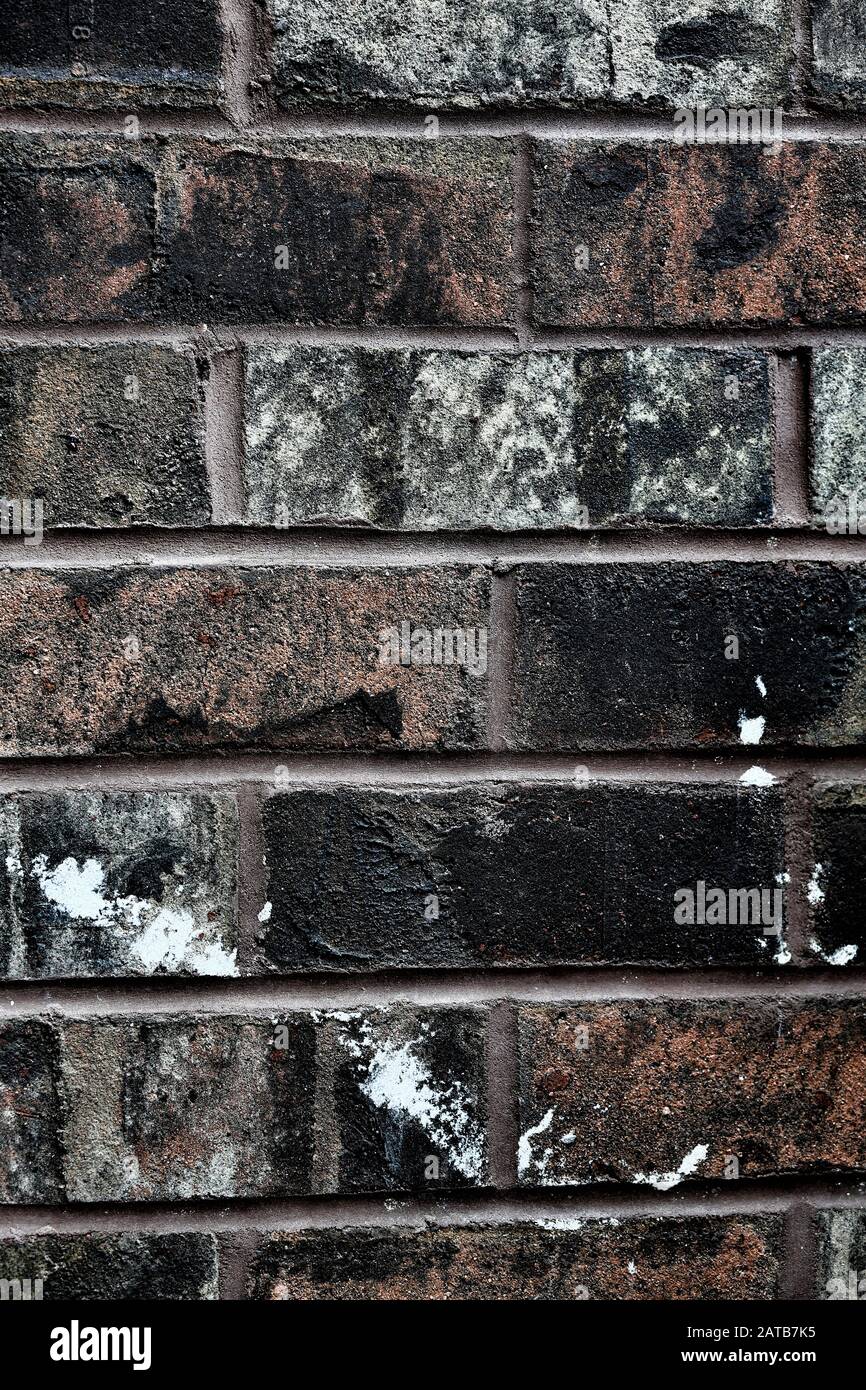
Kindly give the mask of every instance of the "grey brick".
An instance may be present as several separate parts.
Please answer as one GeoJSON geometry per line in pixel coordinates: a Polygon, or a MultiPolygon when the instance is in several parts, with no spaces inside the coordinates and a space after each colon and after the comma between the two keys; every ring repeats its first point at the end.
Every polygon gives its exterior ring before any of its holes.
{"type": "Polygon", "coordinates": [[[685,12],[669,0],[623,0],[612,8],[594,0],[554,0],[541,7],[533,0],[447,0],[434,6],[423,0],[350,0],[346,5],[327,0],[300,9],[289,0],[265,0],[273,31],[274,65],[278,100],[289,106],[321,101],[347,105],[453,107],[621,104],[656,108],[777,101],[786,92],[792,33],[789,9],[778,0],[698,0],[685,12]]]}
{"type": "Polygon", "coordinates": [[[811,391],[811,497],[816,520],[834,534],[866,534],[866,350],[846,347],[817,348],[813,355],[811,391]]]}
{"type": "Polygon", "coordinates": [[[61,1141],[62,1103],[59,1088],[59,1043],[54,1027],[42,1020],[0,1020],[0,1203],[52,1203],[63,1199],[63,1161],[61,1141]]]}
{"type": "Polygon", "coordinates": [[[866,1299],[866,1211],[855,1209],[820,1210],[816,1216],[819,1245],[818,1276],[815,1297],[820,1300],[847,1301],[861,1301],[866,1299]]]}
{"type": "Polygon", "coordinates": [[[67,1022],[63,1032],[63,1078],[67,1107],[65,1137],[67,1193],[70,1201],[139,1201],[271,1196],[310,1191],[315,1044],[314,1025],[309,1016],[297,1015],[284,1020],[237,1017],[114,1019],[67,1022]],[[278,1021],[287,1030],[279,1048],[272,1046],[278,1021]]]}
{"type": "Polygon", "coordinates": [[[351,971],[394,968],[638,963],[686,966],[741,963],[758,965],[786,955],[783,941],[754,917],[742,925],[676,925],[675,891],[703,883],[728,890],[760,885],[770,894],[766,904],[782,907],[783,837],[779,794],[772,788],[589,785],[567,787],[531,784],[426,791],[301,790],[268,798],[264,821],[269,878],[262,949],[265,968],[289,971],[351,971]]]}
{"type": "Polygon", "coordinates": [[[166,1234],[90,1233],[79,1235],[38,1235],[0,1240],[0,1280],[11,1281],[10,1295],[14,1298],[19,1292],[35,1297],[37,1292],[45,1302],[67,1300],[211,1300],[217,1298],[217,1250],[214,1236],[192,1232],[175,1232],[166,1234]],[[30,1281],[29,1288],[16,1290],[15,1281],[30,1281]]]}
{"type": "Polygon", "coordinates": [[[236,910],[237,810],[232,796],[159,792],[79,792],[6,797],[0,803],[0,828],[6,820],[6,853],[0,863],[0,973],[14,979],[167,974],[228,975],[236,974],[237,927],[236,910]],[[3,899],[9,904],[4,923],[3,899]]]}
{"type": "Polygon", "coordinates": [[[0,353],[0,498],[43,498],[45,526],[105,527],[131,525],[193,526],[209,521],[210,512],[198,378],[192,357],[166,348],[144,344],[93,349],[36,347],[0,353]]]}
{"type": "Polygon", "coordinates": [[[813,63],[810,75],[812,93],[820,104],[837,108],[866,108],[866,13],[861,0],[810,0],[813,63]]]}
{"type": "Polygon", "coordinates": [[[301,346],[282,349],[260,348],[249,351],[245,400],[248,520],[263,525],[338,523],[411,530],[492,528],[502,530],[615,525],[625,521],[673,521],[734,526],[766,522],[772,513],[769,408],[766,357],[759,353],[654,349],[513,354],[301,346]]]}

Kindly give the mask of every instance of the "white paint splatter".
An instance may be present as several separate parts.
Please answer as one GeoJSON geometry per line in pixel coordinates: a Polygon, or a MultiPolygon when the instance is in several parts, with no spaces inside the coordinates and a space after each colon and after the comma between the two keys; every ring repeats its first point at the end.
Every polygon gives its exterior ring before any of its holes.
{"type": "Polygon", "coordinates": [[[807,887],[807,897],[810,905],[815,906],[825,900],[825,894],[820,883],[821,876],[823,872],[823,865],[820,863],[816,863],[813,868],[812,874],[807,887]]]}
{"type": "Polygon", "coordinates": [[[741,784],[751,786],[768,786],[774,784],[777,780],[775,776],[765,769],[757,765],[755,765],[741,775],[739,780],[741,784]]]}
{"type": "Polygon", "coordinates": [[[756,686],[762,698],[766,698],[767,692],[766,686],[761,676],[755,676],[755,682],[756,686]]]}
{"type": "Polygon", "coordinates": [[[98,928],[112,930],[115,936],[127,945],[131,959],[148,973],[161,969],[173,971],[184,968],[195,975],[236,975],[236,950],[228,951],[214,933],[208,936],[190,908],[167,908],[157,902],[129,895],[112,899],[104,894],[105,870],[96,858],[88,858],[81,865],[71,855],[49,871],[46,854],[34,856],[31,872],[46,899],[75,920],[92,922],[98,928]]]}
{"type": "Polygon", "coordinates": [[[531,1140],[549,1129],[554,1116],[555,1110],[550,1108],[537,1126],[527,1129],[520,1137],[518,1143],[518,1173],[521,1177],[528,1171],[534,1161],[539,1174],[543,1174],[550,1153],[549,1149],[539,1158],[534,1158],[531,1140]]]}
{"type": "Polygon", "coordinates": [[[262,923],[265,923],[269,921],[271,917],[273,904],[268,900],[257,915],[257,920],[262,923]]]}
{"type": "Polygon", "coordinates": [[[634,1261],[629,1261],[627,1267],[629,1274],[633,1275],[637,1273],[637,1267],[634,1261]]]}
{"type": "Polygon", "coordinates": [[[774,960],[777,965],[786,965],[790,963],[792,959],[791,953],[788,947],[785,943],[781,942],[775,955],[774,960]]]}
{"type": "Polygon", "coordinates": [[[743,711],[739,716],[739,732],[741,744],[754,745],[760,743],[766,727],[766,720],[764,716],[747,717],[743,711]]]}
{"type": "Polygon", "coordinates": [[[855,944],[850,944],[839,948],[833,952],[828,954],[823,951],[820,945],[815,939],[810,939],[810,947],[813,953],[817,955],[828,964],[835,966],[843,966],[852,962],[858,955],[859,947],[855,944]]]}
{"type": "Polygon", "coordinates": [[[661,1191],[665,1191],[679,1184],[684,1178],[692,1175],[708,1155],[708,1149],[706,1145],[699,1144],[688,1154],[684,1158],[677,1170],[665,1173],[638,1173],[633,1175],[631,1180],[636,1183],[646,1183],[661,1191]]]}
{"type": "Polygon", "coordinates": [[[374,1039],[371,1026],[365,1022],[361,1026],[361,1042],[341,1031],[339,1038],[342,1045],[358,1062],[363,1073],[359,1087],[376,1108],[418,1123],[436,1145],[466,1178],[479,1178],[483,1175],[484,1153],[483,1130],[470,1111],[469,1099],[461,1082],[457,1079],[443,1088],[437,1088],[424,1061],[417,1054],[418,1039],[399,1044],[386,1040],[374,1039]]]}

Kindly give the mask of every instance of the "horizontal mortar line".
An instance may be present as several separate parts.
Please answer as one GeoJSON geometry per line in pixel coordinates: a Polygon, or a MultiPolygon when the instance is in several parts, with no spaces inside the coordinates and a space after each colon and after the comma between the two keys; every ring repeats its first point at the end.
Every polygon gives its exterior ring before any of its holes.
{"type": "Polygon", "coordinates": [[[446,564],[477,566],[518,566],[552,562],[580,564],[657,563],[665,561],[769,563],[814,560],[861,562],[866,560],[866,536],[831,535],[817,528],[785,527],[735,531],[670,527],[521,534],[468,532],[382,532],[348,528],[328,530],[295,528],[291,530],[215,526],[209,528],[126,531],[94,530],[47,531],[41,545],[27,546],[19,536],[0,539],[0,569],[108,569],[120,566],[352,569],[382,568],[419,569],[446,564]]]}
{"type": "Polygon", "coordinates": [[[76,981],[37,981],[3,980],[0,986],[0,1019],[98,1020],[111,1016],[132,1018],[193,1013],[218,1017],[240,1014],[266,1017],[287,1012],[340,1009],[366,1010],[400,1004],[436,1007],[482,1005],[505,1001],[522,1004],[574,1005],[639,1000],[791,1002],[821,999],[866,999],[866,967],[841,970],[796,967],[706,969],[606,966],[556,968],[547,963],[536,968],[394,970],[375,973],[235,977],[228,979],[152,977],[98,978],[76,981]]]}
{"type": "Polygon", "coordinates": [[[170,755],[147,752],[133,756],[49,756],[0,760],[0,792],[109,787],[134,790],[222,788],[258,784],[266,794],[317,787],[350,787],[374,790],[471,788],[498,782],[584,786],[596,782],[713,784],[735,785],[757,762],[781,782],[801,774],[816,780],[866,780],[866,751],[842,748],[775,751],[754,746],[746,752],[700,749],[693,752],[645,751],[597,752],[577,750],[556,753],[483,751],[454,755],[378,752],[306,752],[289,749],[219,751],[170,755]]]}
{"type": "MultiPolygon", "coordinates": [[[[580,111],[551,106],[520,110],[504,106],[482,110],[440,108],[433,100],[428,106],[364,112],[328,107],[279,114],[241,126],[216,111],[192,112],[136,110],[134,103],[119,111],[72,111],[7,107],[0,111],[0,133],[123,139],[133,150],[137,141],[127,138],[123,120],[130,114],[138,115],[140,137],[210,138],[232,144],[261,140],[310,140],[340,138],[405,139],[430,140],[427,117],[434,114],[439,121],[438,138],[510,138],[525,134],[551,140],[674,142],[676,131],[674,112],[649,114],[615,106],[580,111]]],[[[857,115],[835,115],[818,111],[794,115],[781,110],[778,142],[857,142],[866,140],[866,119],[857,115]]],[[[719,110],[761,110],[761,106],[744,104],[719,110]]],[[[706,144],[756,143],[736,140],[706,144]]]]}
{"type": "Polygon", "coordinates": [[[100,323],[23,325],[0,322],[0,350],[34,346],[74,347],[113,344],[151,343],[182,347],[193,346],[200,351],[219,351],[240,346],[291,346],[295,345],[459,349],[470,351],[517,351],[516,330],[462,327],[320,326],[267,323],[241,325],[220,323],[134,324],[127,321],[123,323],[100,323]]]}
{"type": "Polygon", "coordinates": [[[832,325],[759,327],[726,324],[686,326],[554,326],[535,323],[529,326],[530,340],[525,348],[519,344],[517,326],[508,324],[477,327],[456,325],[434,326],[323,324],[309,325],[287,322],[228,323],[217,320],[206,323],[175,322],[153,323],[87,321],[26,324],[0,321],[0,350],[42,346],[75,347],[144,343],[180,347],[194,346],[199,352],[215,352],[240,346],[286,348],[300,345],[378,349],[390,348],[521,353],[576,349],[608,351],[642,348],[677,347],[734,352],[756,350],[792,351],[812,347],[866,347],[866,327],[832,325]]]}
{"type": "Polygon", "coordinates": [[[115,1231],[155,1234],[183,1230],[203,1232],[324,1229],[340,1225],[410,1228],[423,1223],[471,1225],[480,1222],[560,1222],[623,1217],[674,1217],[774,1213],[805,1202],[816,1208],[862,1209],[866,1206],[866,1184],[857,1175],[832,1173],[813,1178],[747,1179],[704,1185],[689,1183],[666,1193],[653,1192],[642,1185],[601,1184],[590,1187],[534,1191],[457,1191],[429,1197],[400,1193],[380,1197],[373,1195],[318,1195],[265,1199],[222,1198],[192,1202],[92,1203],[67,1206],[13,1204],[0,1209],[0,1238],[51,1233],[78,1234],[115,1231]]]}

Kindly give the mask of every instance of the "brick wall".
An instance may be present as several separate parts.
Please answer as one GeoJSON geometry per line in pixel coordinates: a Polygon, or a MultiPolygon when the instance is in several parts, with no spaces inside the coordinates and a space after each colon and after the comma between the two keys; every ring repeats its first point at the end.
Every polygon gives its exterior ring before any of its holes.
{"type": "Polygon", "coordinates": [[[866,1290],[866,550],[866,15],[861,0],[613,0],[385,2],[26,0],[0,15],[0,494],[4,497],[0,610],[0,1280],[43,1279],[45,1297],[283,1298],[826,1299],[866,1290]]]}

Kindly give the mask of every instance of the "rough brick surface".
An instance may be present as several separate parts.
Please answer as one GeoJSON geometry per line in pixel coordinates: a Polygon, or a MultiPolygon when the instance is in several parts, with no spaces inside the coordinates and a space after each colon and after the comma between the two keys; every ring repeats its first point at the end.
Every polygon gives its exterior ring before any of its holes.
{"type": "Polygon", "coordinates": [[[225,795],[79,792],[4,798],[0,806],[0,838],[6,847],[0,862],[0,894],[6,906],[0,909],[0,974],[14,978],[171,974],[226,975],[236,974],[236,906],[237,812],[233,798],[225,795]]]}
{"type": "Polygon", "coordinates": [[[859,0],[810,0],[813,68],[811,74],[811,91],[818,103],[825,106],[863,109],[866,105],[866,14],[859,0]]]}
{"type": "Polygon", "coordinates": [[[248,519],[259,524],[336,523],[413,530],[493,528],[499,530],[599,526],[639,520],[735,525],[769,521],[771,511],[769,402],[766,357],[759,353],[649,349],[624,352],[472,353],[454,351],[384,350],[304,346],[253,349],[247,358],[246,417],[248,519]]]}
{"type": "Polygon", "coordinates": [[[537,141],[534,250],[535,318],[540,325],[577,326],[856,324],[866,322],[866,151],[858,144],[775,143],[767,154],[759,144],[698,145],[570,143],[537,141]]]}
{"type": "Polygon", "coordinates": [[[487,1152],[483,1009],[397,1009],[384,1010],[360,1010],[334,1015],[331,1024],[334,1130],[331,1140],[330,1174],[321,1184],[327,1191],[417,1191],[484,1186],[487,1180],[487,1152]]]}
{"type": "Polygon", "coordinates": [[[774,102],[786,92],[791,33],[790,12],[776,0],[699,0],[684,13],[664,0],[638,4],[630,0],[612,7],[589,0],[576,4],[559,0],[541,7],[529,0],[452,0],[432,7],[423,0],[350,0],[349,5],[321,0],[299,9],[288,0],[264,0],[273,28],[273,50],[278,99],[287,106],[326,101],[340,105],[453,107],[618,104],[676,107],[717,101],[774,102]]]}
{"type": "Polygon", "coordinates": [[[765,962],[784,951],[781,935],[767,936],[757,915],[740,926],[676,925],[674,892],[703,883],[726,890],[760,885],[774,892],[784,871],[780,800],[774,789],[715,787],[607,787],[586,784],[581,787],[505,786],[419,792],[301,791],[269,798],[265,812],[269,901],[262,933],[265,964],[281,970],[368,970],[376,968],[632,962],[680,965],[765,962]]]}
{"type": "Polygon", "coordinates": [[[811,379],[811,498],[817,521],[834,534],[866,534],[866,396],[862,387],[866,374],[866,349],[835,347],[816,349],[813,355],[811,379]]]}
{"type": "Polygon", "coordinates": [[[236,141],[227,147],[211,140],[87,139],[6,136],[0,143],[0,317],[23,322],[144,321],[286,320],[306,323],[480,325],[508,323],[511,316],[511,147],[509,141],[427,140],[236,141]]]}
{"type": "Polygon", "coordinates": [[[796,561],[783,563],[727,562],[526,566],[518,569],[514,740],[518,746],[535,748],[752,747],[758,759],[761,746],[862,744],[866,739],[863,699],[863,630],[864,576],[861,567],[796,561]]]}
{"type": "Polygon", "coordinates": [[[0,1280],[42,1280],[41,1298],[45,1301],[74,1300],[211,1300],[217,1297],[217,1247],[214,1236],[191,1232],[139,1235],[133,1234],[40,1235],[0,1241],[0,1280]]]}
{"type": "Polygon", "coordinates": [[[457,568],[353,571],[202,568],[196,569],[129,569],[67,572],[7,571],[1,578],[0,638],[5,660],[0,679],[6,736],[0,743],[5,754],[161,751],[233,747],[456,748],[478,746],[483,739],[487,678],[478,661],[474,675],[466,664],[401,665],[381,659],[392,654],[379,635],[408,621],[414,630],[459,629],[486,630],[489,580],[480,569],[457,568]],[[98,702],[81,693],[99,691],[98,702]]]}
{"type": "Polygon", "coordinates": [[[866,786],[837,786],[819,788],[815,799],[811,873],[806,892],[813,912],[808,945],[812,954],[823,962],[836,966],[861,965],[866,957],[866,786]]]}
{"type": "Polygon", "coordinates": [[[45,526],[201,525],[211,518],[197,372],[192,358],[169,349],[141,344],[129,347],[24,349],[0,354],[0,497],[43,499],[45,526]]]}
{"type": "Polygon", "coordinates": [[[664,1192],[683,1181],[860,1170],[866,1161],[862,1116],[866,1095],[866,1005],[854,998],[791,1003],[783,1000],[697,1001],[642,1000],[562,1006],[531,1006],[520,1010],[520,1138],[518,1158],[520,1181],[529,1187],[612,1182],[649,1185],[664,1192]]]}
{"type": "Polygon", "coordinates": [[[866,1212],[854,1209],[839,1209],[818,1212],[816,1218],[819,1246],[818,1276],[815,1297],[821,1300],[841,1301],[845,1300],[860,1301],[866,1299],[866,1212]]]}
{"type": "Polygon", "coordinates": [[[72,1202],[169,1200],[269,1196],[311,1190],[312,1114],[315,1061],[315,1030],[309,1015],[281,1018],[281,1047],[273,1047],[276,1020],[229,1017],[212,1018],[107,1019],[67,1022],[63,1031],[63,1079],[68,1111],[64,1137],[67,1196],[72,1202]]]}
{"type": "Polygon", "coordinates": [[[46,138],[7,135],[0,138],[0,320],[16,322],[115,321],[142,317],[146,311],[146,288],[156,254],[155,225],[157,192],[154,172],[145,159],[130,154],[136,146],[122,138],[103,142],[60,137],[46,138]]]}
{"type": "Polygon", "coordinates": [[[0,1203],[36,1203],[58,1201],[62,1190],[62,1154],[59,1137],[61,1118],[61,1101],[58,1091],[59,1054],[56,1032],[41,1020],[0,1021],[0,1203]]]}
{"type": "Polygon", "coordinates": [[[147,4],[132,7],[123,0],[99,0],[99,5],[80,0],[17,0],[0,13],[0,105],[119,106],[133,112],[139,106],[165,105],[187,107],[210,105],[220,94],[221,31],[218,0],[186,0],[182,7],[169,0],[148,0],[147,4]]]}
{"type": "Polygon", "coordinates": [[[569,1300],[710,1299],[761,1300],[777,1296],[781,1224],[779,1217],[750,1215],[583,1221],[418,1229],[345,1228],[273,1234],[262,1246],[254,1272],[252,1295],[265,1300],[569,1300]]]}

